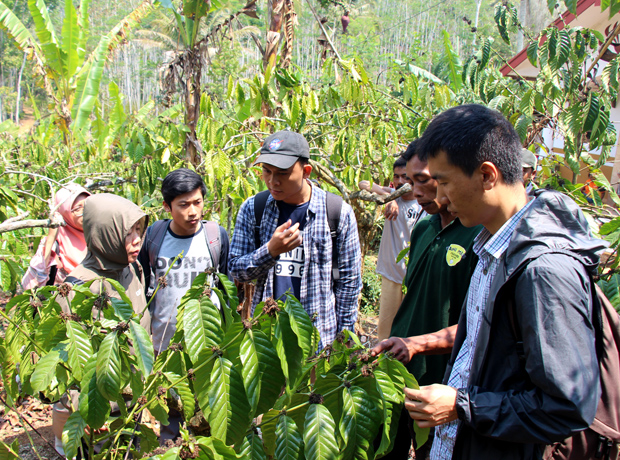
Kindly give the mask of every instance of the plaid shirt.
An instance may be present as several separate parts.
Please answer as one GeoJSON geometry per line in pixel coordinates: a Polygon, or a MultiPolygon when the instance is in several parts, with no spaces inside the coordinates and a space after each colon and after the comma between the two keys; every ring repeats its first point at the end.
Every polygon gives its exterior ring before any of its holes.
{"type": "MultiPolygon", "coordinates": [[[[317,315],[315,323],[321,337],[321,349],[332,342],[339,331],[346,329],[353,331],[357,317],[358,297],[362,287],[361,272],[361,255],[356,220],[352,208],[347,203],[343,203],[337,234],[338,265],[340,279],[332,282],[332,240],[327,218],[326,201],[326,192],[312,185],[312,193],[307,212],[307,219],[303,232],[304,269],[301,281],[300,300],[309,316],[317,315]]],[[[231,243],[229,259],[229,271],[234,278],[242,282],[257,280],[256,289],[252,304],[252,311],[259,302],[273,296],[273,286],[274,268],[278,259],[271,256],[266,245],[276,230],[279,214],[279,210],[273,197],[269,195],[260,226],[260,248],[255,248],[255,229],[254,196],[244,202],[239,211],[231,243]]]]}
{"type": "MultiPolygon", "coordinates": [[[[521,218],[534,200],[530,200],[519,212],[514,215],[493,235],[485,228],[475,239],[473,249],[478,256],[479,260],[472,277],[466,303],[467,312],[467,334],[455,360],[447,385],[454,388],[467,388],[469,376],[482,318],[486,306],[491,285],[501,258],[509,244],[513,233],[521,218]]],[[[460,420],[456,420],[436,427],[435,436],[430,455],[431,460],[451,460],[455,443],[460,420]]]]}

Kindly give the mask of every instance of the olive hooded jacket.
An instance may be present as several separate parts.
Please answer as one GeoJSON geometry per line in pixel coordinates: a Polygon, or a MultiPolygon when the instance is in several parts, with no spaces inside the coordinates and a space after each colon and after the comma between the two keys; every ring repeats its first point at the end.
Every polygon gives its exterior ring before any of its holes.
{"type": "MultiPolygon", "coordinates": [[[[83,221],[84,233],[88,251],[86,256],[80,265],[70,273],[67,281],[74,282],[78,281],[85,282],[101,277],[113,279],[117,281],[124,287],[136,313],[141,314],[146,308],[147,303],[144,293],[144,276],[141,266],[137,263],[129,264],[128,258],[125,246],[125,239],[136,222],[146,216],[145,230],[148,224],[148,217],[138,206],[126,199],[112,194],[98,194],[90,197],[85,201],[83,221]]],[[[91,291],[98,294],[103,284],[109,296],[119,298],[120,296],[108,282],[99,283],[95,282],[91,286],[91,291]]],[[[147,310],[140,323],[150,334],[150,316],[147,310]]]]}

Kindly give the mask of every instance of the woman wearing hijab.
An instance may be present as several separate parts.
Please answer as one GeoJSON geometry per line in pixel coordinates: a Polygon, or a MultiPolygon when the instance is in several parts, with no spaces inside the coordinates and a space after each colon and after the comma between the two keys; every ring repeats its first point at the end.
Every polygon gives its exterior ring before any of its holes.
{"type": "MultiPolygon", "coordinates": [[[[149,218],[138,206],[126,199],[112,194],[97,194],[85,199],[83,221],[87,253],[85,259],[66,277],[66,282],[73,284],[81,284],[97,278],[112,278],[122,285],[133,305],[134,311],[138,314],[145,312],[140,323],[150,334],[150,316],[146,308],[146,302],[143,285],[144,277],[141,266],[136,262],[142,245],[142,240],[149,218]]],[[[52,427],[56,438],[56,449],[62,453],[62,430],[70,414],[68,399],[65,395],[60,402],[54,403],[52,427]]],[[[98,295],[103,289],[110,297],[121,298],[114,288],[103,279],[99,282],[94,282],[89,290],[98,295]]],[[[77,392],[73,391],[71,395],[75,408],[77,403],[77,392]]]]}
{"type": "MultiPolygon", "coordinates": [[[[146,307],[143,284],[144,279],[142,268],[136,261],[142,245],[142,238],[148,222],[148,217],[137,205],[122,197],[111,194],[98,194],[90,197],[85,201],[83,221],[87,253],[83,261],[71,272],[65,281],[75,284],[80,284],[96,278],[110,278],[116,280],[124,287],[136,313],[140,314],[146,307]]],[[[109,296],[119,298],[118,294],[109,284],[103,281],[99,283],[93,283],[90,290],[98,294],[103,284],[109,296]]],[[[149,323],[143,322],[143,326],[150,332],[150,318],[149,323]]]]}
{"type": "Polygon", "coordinates": [[[51,230],[46,238],[42,240],[36,254],[31,260],[30,264],[22,280],[22,285],[25,290],[49,284],[59,284],[63,282],[68,274],[82,261],[86,254],[86,244],[83,229],[84,200],[92,194],[76,183],[69,183],[57,192],[55,198],[55,203],[58,207],[58,211],[66,222],[66,226],[51,230]]]}

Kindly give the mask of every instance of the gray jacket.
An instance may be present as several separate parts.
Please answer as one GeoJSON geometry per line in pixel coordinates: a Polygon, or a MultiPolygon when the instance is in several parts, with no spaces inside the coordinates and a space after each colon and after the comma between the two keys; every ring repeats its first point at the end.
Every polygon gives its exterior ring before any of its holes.
{"type": "MultiPolygon", "coordinates": [[[[594,274],[599,260],[598,254],[607,244],[592,237],[585,218],[576,204],[562,193],[541,190],[536,192],[537,197],[516,228],[491,287],[479,334],[467,388],[458,389],[457,410],[461,422],[452,459],[540,459],[545,444],[559,441],[589,426],[595,415],[600,395],[599,376],[591,317],[592,309],[590,274],[594,274]],[[523,343],[523,353],[518,353],[515,326],[520,333],[523,343]],[[511,310],[515,313],[511,322],[511,310]]],[[[446,372],[446,382],[466,333],[466,309],[463,307],[453,353],[446,372]]]]}

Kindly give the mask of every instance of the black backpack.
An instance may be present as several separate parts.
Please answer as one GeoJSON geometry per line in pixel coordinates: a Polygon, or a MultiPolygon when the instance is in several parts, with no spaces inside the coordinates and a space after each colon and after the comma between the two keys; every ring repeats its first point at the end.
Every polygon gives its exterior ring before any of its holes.
{"type": "MultiPolygon", "coordinates": [[[[338,259],[338,251],[336,250],[337,230],[339,225],[343,199],[338,195],[326,191],[326,206],[328,223],[332,240],[332,280],[339,280],[338,259]]],[[[267,190],[257,193],[254,199],[255,227],[255,248],[261,247],[260,236],[260,228],[265,208],[270,192],[267,190]]]]}
{"type": "MultiPolygon", "coordinates": [[[[147,296],[152,295],[150,291],[150,278],[155,266],[158,254],[166,234],[170,225],[170,219],[157,220],[153,225],[148,228],[145,237],[145,242],[148,246],[148,257],[151,270],[144,270],[145,280],[145,285],[148,292],[147,296]]],[[[214,268],[218,269],[221,252],[221,245],[219,225],[215,222],[203,220],[205,238],[207,242],[208,247],[214,268]]]]}

